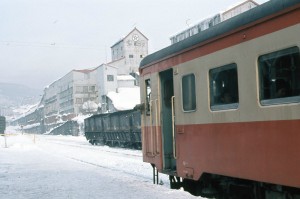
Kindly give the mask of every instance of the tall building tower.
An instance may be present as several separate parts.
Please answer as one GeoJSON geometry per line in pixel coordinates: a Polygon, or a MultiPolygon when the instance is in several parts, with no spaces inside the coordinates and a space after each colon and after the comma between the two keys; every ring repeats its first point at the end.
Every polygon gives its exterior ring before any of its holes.
{"type": "Polygon", "coordinates": [[[147,55],[148,55],[148,38],[143,35],[137,28],[134,28],[130,33],[116,43],[111,47],[111,53],[112,61],[108,64],[113,66],[118,67],[118,75],[129,75],[127,74],[138,72],[139,65],[142,59],[147,55]]]}

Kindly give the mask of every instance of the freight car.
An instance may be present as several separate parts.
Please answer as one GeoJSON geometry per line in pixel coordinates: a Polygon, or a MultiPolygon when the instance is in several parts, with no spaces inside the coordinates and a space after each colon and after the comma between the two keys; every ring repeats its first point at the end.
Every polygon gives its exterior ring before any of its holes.
{"type": "Polygon", "coordinates": [[[272,0],[251,10],[223,22],[200,33],[145,57],[140,64],[140,75],[141,99],[144,104],[142,119],[143,160],[149,163],[159,172],[169,175],[171,188],[183,188],[194,195],[219,198],[280,199],[300,199],[300,193],[300,41],[300,0],[272,0]]]}
{"type": "Polygon", "coordinates": [[[125,111],[120,111],[112,113],[94,115],[84,120],[85,130],[85,134],[86,138],[91,144],[96,145],[102,145],[117,146],[129,148],[133,148],[140,149],[141,147],[141,115],[140,111],[134,110],[127,110],[125,111]]]}

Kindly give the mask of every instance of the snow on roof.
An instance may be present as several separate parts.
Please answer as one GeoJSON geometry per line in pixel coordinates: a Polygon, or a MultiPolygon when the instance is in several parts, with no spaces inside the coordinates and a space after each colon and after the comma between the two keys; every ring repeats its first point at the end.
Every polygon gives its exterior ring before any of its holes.
{"type": "Polygon", "coordinates": [[[224,12],[226,12],[230,11],[235,8],[247,3],[252,3],[256,5],[260,5],[258,3],[252,0],[246,0],[237,2],[236,3],[229,6],[227,8],[224,12]]]}
{"type": "Polygon", "coordinates": [[[17,119],[26,115],[30,115],[29,114],[34,112],[37,108],[38,106],[38,102],[37,104],[29,105],[23,105],[17,108],[13,109],[13,111],[16,115],[17,114],[21,116],[17,118],[17,119]]]}
{"type": "Polygon", "coordinates": [[[136,79],[132,76],[130,75],[119,75],[118,77],[117,75],[117,80],[120,81],[134,80],[136,79]]]}
{"type": "Polygon", "coordinates": [[[98,69],[98,67],[101,67],[99,66],[95,67],[82,69],[74,69],[69,72],[65,75],[54,81],[49,85],[45,86],[44,89],[45,90],[49,88],[51,87],[49,86],[54,86],[54,84],[58,82],[68,75],[73,72],[78,72],[87,74],[92,72],[98,69]]]}
{"type": "Polygon", "coordinates": [[[85,74],[90,73],[96,70],[98,67],[95,67],[91,69],[75,69],[70,72],[74,71],[72,72],[76,72],[87,73],[85,74]]]}
{"type": "Polygon", "coordinates": [[[189,29],[191,29],[201,23],[205,23],[205,22],[210,20],[216,16],[222,14],[222,12],[220,12],[216,14],[211,14],[206,17],[202,18],[199,20],[198,20],[195,22],[188,24],[188,23],[190,19],[186,20],[186,22],[188,26],[188,28],[184,27],[186,28],[183,28],[180,30],[169,36],[169,38],[175,37],[185,32],[189,29]]]}
{"type": "Polygon", "coordinates": [[[212,14],[206,17],[196,21],[196,22],[189,24],[188,25],[189,18],[186,22],[188,26],[188,28],[184,28],[178,31],[174,34],[172,34],[172,35],[168,37],[171,38],[178,36],[178,35],[183,33],[197,25],[204,22],[208,21],[218,15],[223,15],[223,14],[228,12],[244,4],[248,3],[252,3],[256,5],[260,5],[258,3],[252,0],[243,0],[227,7],[225,11],[221,11],[215,14],[212,14]]]}
{"type": "Polygon", "coordinates": [[[131,88],[120,88],[118,89],[118,93],[112,91],[107,94],[108,97],[112,100],[114,107],[118,110],[128,110],[133,109],[136,105],[140,103],[140,88],[138,87],[135,87],[131,88]]]}

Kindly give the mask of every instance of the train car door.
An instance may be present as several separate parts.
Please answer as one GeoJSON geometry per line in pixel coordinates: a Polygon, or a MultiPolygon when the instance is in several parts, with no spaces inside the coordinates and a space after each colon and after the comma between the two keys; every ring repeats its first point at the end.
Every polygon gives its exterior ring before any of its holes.
{"type": "Polygon", "coordinates": [[[163,160],[163,166],[164,170],[172,170],[170,171],[176,170],[176,156],[175,145],[176,147],[175,140],[175,131],[174,133],[175,125],[174,120],[175,116],[174,107],[174,93],[173,72],[173,68],[168,70],[160,73],[161,92],[161,112],[162,138],[163,160]]]}

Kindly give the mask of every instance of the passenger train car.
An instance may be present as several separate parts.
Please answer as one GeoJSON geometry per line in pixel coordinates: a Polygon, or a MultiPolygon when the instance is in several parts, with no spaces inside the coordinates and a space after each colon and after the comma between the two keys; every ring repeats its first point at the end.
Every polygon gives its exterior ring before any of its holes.
{"type": "Polygon", "coordinates": [[[152,54],[143,59],[140,66],[141,100],[144,105],[142,112],[142,126],[143,160],[149,163],[160,172],[169,175],[171,188],[183,188],[194,195],[219,198],[292,199],[300,198],[300,32],[300,0],[272,0],[251,10],[232,18],[191,37],[152,54]]]}

